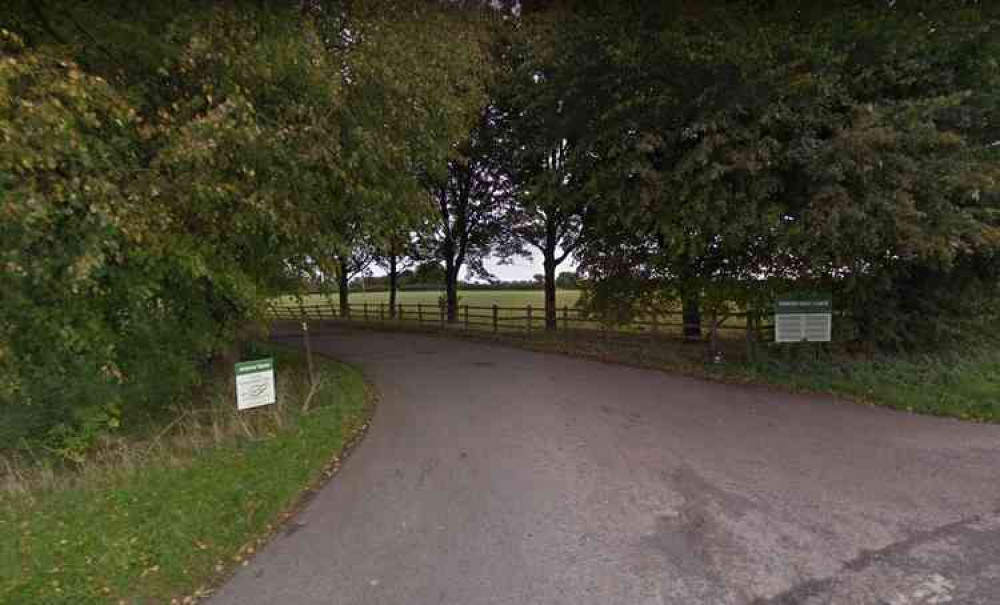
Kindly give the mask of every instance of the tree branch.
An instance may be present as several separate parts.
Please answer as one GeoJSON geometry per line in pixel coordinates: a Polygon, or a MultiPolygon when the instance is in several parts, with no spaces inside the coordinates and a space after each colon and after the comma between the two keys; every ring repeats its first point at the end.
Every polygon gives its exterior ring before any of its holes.
{"type": "Polygon", "coordinates": [[[30,2],[28,3],[43,29],[47,32],[58,42],[65,45],[70,43],[54,28],[42,9],[42,2],[30,2]]]}
{"type": "Polygon", "coordinates": [[[77,29],[86,37],[103,53],[116,63],[121,63],[116,56],[87,30],[83,27],[71,12],[67,11],[67,15],[77,29]]]}

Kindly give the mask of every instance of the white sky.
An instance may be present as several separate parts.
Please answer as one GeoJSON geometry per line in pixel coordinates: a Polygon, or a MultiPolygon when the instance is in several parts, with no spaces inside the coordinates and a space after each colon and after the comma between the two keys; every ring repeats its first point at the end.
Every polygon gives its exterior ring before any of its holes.
{"type": "MultiPolygon", "coordinates": [[[[500,264],[499,259],[491,258],[486,262],[487,269],[499,279],[505,281],[531,281],[534,275],[544,273],[542,254],[536,251],[529,258],[515,257],[513,262],[509,264],[500,264]]],[[[571,254],[556,268],[556,273],[575,271],[578,266],[571,254]]],[[[557,256],[562,254],[562,249],[556,248],[557,256]]],[[[463,279],[467,279],[468,275],[463,275],[463,279]]]]}
{"type": "MultiPolygon", "coordinates": [[[[534,254],[531,259],[517,258],[510,264],[500,264],[499,259],[491,258],[486,263],[488,270],[501,280],[506,281],[531,281],[534,275],[543,273],[542,258],[540,254],[534,254]]],[[[576,266],[571,259],[567,259],[557,268],[557,272],[576,270],[576,266]]],[[[385,275],[385,270],[377,266],[371,266],[372,275],[385,275]]],[[[468,275],[463,271],[462,280],[468,279],[468,275]]]]}
{"type": "MultiPolygon", "coordinates": [[[[517,258],[513,260],[513,264],[499,264],[498,259],[490,258],[486,264],[488,270],[501,280],[506,281],[531,281],[534,275],[543,273],[542,259],[541,255],[536,254],[530,259],[517,258]]],[[[464,277],[468,280],[468,274],[464,277]]]]}

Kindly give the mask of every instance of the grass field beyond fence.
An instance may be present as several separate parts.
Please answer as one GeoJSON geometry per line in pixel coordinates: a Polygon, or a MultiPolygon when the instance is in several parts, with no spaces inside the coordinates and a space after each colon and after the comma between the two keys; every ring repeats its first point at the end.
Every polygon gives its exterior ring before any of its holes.
{"type": "MultiPolygon", "coordinates": [[[[349,316],[340,306],[336,296],[317,294],[302,296],[284,296],[273,301],[270,315],[273,320],[316,320],[339,319],[360,322],[391,323],[421,327],[475,330],[495,333],[537,331],[546,328],[544,293],[539,291],[471,290],[460,293],[455,322],[446,324],[445,312],[440,292],[401,292],[394,308],[390,308],[387,292],[352,293],[349,300],[349,316]]],[[[684,317],[679,310],[637,314],[626,322],[606,322],[599,316],[577,307],[581,292],[577,290],[556,290],[555,329],[565,332],[582,331],[674,338],[683,335],[684,317]]],[[[772,339],[773,331],[768,320],[756,321],[752,328],[748,325],[747,313],[732,310],[725,315],[703,314],[701,328],[707,340],[712,343],[722,339],[764,341],[772,339]]]]}
{"type": "MultiPolygon", "coordinates": [[[[544,309],[544,292],[540,290],[471,290],[459,292],[459,303],[475,307],[488,307],[495,304],[501,307],[523,307],[531,305],[538,309],[544,309]]],[[[397,292],[397,302],[404,305],[421,304],[435,307],[445,292],[425,291],[409,291],[403,290],[397,292]]],[[[378,292],[351,292],[349,299],[352,306],[367,304],[374,305],[389,303],[389,291],[378,292]]],[[[557,306],[561,307],[565,306],[574,307],[579,300],[581,292],[577,290],[557,290],[557,306]]],[[[305,305],[337,302],[337,293],[331,295],[313,294],[304,296],[302,301],[305,305]]],[[[296,297],[288,296],[279,300],[282,304],[295,306],[299,302],[296,297]]]]}

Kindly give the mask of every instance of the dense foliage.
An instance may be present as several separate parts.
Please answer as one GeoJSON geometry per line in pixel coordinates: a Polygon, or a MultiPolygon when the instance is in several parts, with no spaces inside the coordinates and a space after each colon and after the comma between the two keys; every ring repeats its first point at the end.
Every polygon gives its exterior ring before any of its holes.
{"type": "Polygon", "coordinates": [[[563,44],[584,60],[568,68],[562,111],[585,125],[587,152],[600,160],[589,169],[589,208],[580,258],[596,285],[591,301],[600,309],[626,314],[642,305],[683,299],[688,321],[697,325],[701,307],[737,304],[767,311],[776,294],[791,290],[831,291],[849,329],[841,337],[894,346],[936,341],[959,332],[965,321],[995,312],[1000,236],[998,113],[1000,27],[995,8],[970,2],[936,2],[920,7],[863,2],[762,4],[661,2],[655,5],[623,3],[617,12],[581,6],[560,20],[563,44]]]}
{"type": "Polygon", "coordinates": [[[614,321],[646,307],[684,308],[691,338],[699,338],[703,311],[735,306],[765,313],[780,293],[803,290],[833,292],[843,338],[893,348],[937,342],[968,331],[968,321],[996,314],[1000,276],[1000,20],[993,4],[955,0],[909,3],[840,0],[825,3],[736,0],[595,3],[590,1],[504,3],[343,0],[284,2],[43,2],[16,0],[0,16],[0,407],[7,418],[2,440],[43,432],[55,447],[73,449],[70,436],[97,432],[189,392],[211,359],[220,358],[277,293],[338,285],[345,308],[350,281],[376,261],[388,266],[392,291],[406,268],[443,271],[450,319],[455,319],[460,274],[487,275],[485,259],[536,250],[544,259],[548,319],[554,324],[554,294],[563,261],[578,260],[589,305],[614,321]]]}
{"type": "Polygon", "coordinates": [[[158,3],[154,5],[96,1],[71,4],[17,3],[3,15],[0,64],[0,197],[4,219],[0,226],[0,401],[5,419],[4,446],[23,436],[44,434],[56,448],[74,450],[77,436],[116,426],[126,416],[186,395],[212,357],[226,354],[242,327],[259,316],[270,298],[320,270],[408,216],[425,214],[415,165],[443,165],[451,155],[451,143],[466,133],[482,102],[480,12],[400,0],[390,12],[386,3],[158,3]]]}

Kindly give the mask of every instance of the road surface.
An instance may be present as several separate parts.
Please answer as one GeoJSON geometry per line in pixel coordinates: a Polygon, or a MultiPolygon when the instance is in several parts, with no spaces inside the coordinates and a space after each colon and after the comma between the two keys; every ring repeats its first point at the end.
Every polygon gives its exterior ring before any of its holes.
{"type": "Polygon", "coordinates": [[[826,397],[788,395],[762,388],[716,384],[650,371],[429,336],[336,330],[313,338],[315,350],[361,365],[382,393],[372,430],[342,471],[278,537],[214,596],[213,604],[423,605],[538,604],[597,605],[793,603],[992,604],[1000,600],[1000,428],[864,407],[826,397]]]}

